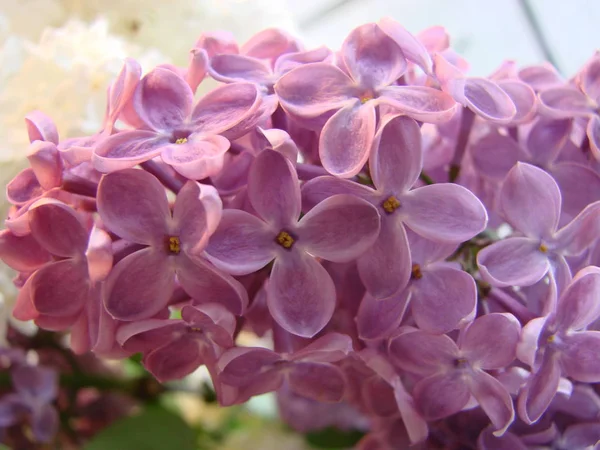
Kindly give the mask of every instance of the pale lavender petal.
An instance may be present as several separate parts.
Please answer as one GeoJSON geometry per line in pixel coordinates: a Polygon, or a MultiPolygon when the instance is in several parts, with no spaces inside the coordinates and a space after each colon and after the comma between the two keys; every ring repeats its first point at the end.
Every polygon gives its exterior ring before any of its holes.
{"type": "Polygon", "coordinates": [[[195,48],[200,48],[205,50],[208,54],[211,57],[218,54],[227,53],[231,53],[235,54],[239,53],[239,48],[234,35],[230,32],[221,30],[223,31],[203,32],[195,44],[195,48]]]}
{"type": "MultiPolygon", "coordinates": [[[[592,168],[576,162],[567,161],[553,164],[549,171],[561,190],[562,205],[561,224],[563,224],[574,218],[584,210],[590,204],[600,200],[600,176],[597,171],[592,168]]],[[[585,240],[589,238],[589,233],[584,234],[579,241],[585,240]]],[[[588,220],[587,229],[590,230],[591,221],[588,220]]]]}
{"type": "Polygon", "coordinates": [[[523,82],[513,79],[507,79],[503,80],[497,80],[496,82],[501,89],[509,96],[516,108],[516,114],[511,120],[511,124],[521,124],[529,122],[532,120],[536,112],[537,97],[534,90],[528,85],[523,82]]]}
{"type": "Polygon", "coordinates": [[[485,229],[487,224],[487,211],[479,199],[467,189],[457,184],[441,183],[417,188],[403,195],[399,198],[401,205],[399,209],[403,222],[414,231],[426,238],[446,242],[460,242],[468,240],[485,229]]]}
{"type": "Polygon", "coordinates": [[[592,153],[596,159],[596,160],[600,160],[600,115],[595,115],[589,120],[587,128],[587,136],[590,142],[590,146],[592,153]]]}
{"type": "Polygon", "coordinates": [[[275,85],[275,91],[284,109],[295,115],[311,118],[316,117],[329,111],[340,109],[359,96],[352,81],[342,70],[328,63],[312,63],[294,69],[281,77],[275,85]]]}
{"type": "Polygon", "coordinates": [[[199,180],[213,176],[217,174],[222,170],[224,162],[224,155],[230,147],[230,143],[228,139],[219,135],[207,135],[200,133],[195,133],[187,137],[187,142],[180,144],[176,143],[164,146],[162,150],[161,157],[164,162],[172,167],[180,174],[189,179],[194,180],[199,180]]]}
{"type": "Polygon", "coordinates": [[[366,293],[360,305],[356,318],[357,329],[361,339],[368,340],[378,340],[386,337],[393,331],[398,328],[403,318],[411,296],[411,289],[404,289],[397,294],[387,298],[378,299],[366,293]]]}
{"type": "Polygon", "coordinates": [[[446,373],[440,373],[424,379],[417,383],[414,389],[413,394],[416,405],[423,418],[429,421],[441,419],[449,416],[461,410],[467,403],[471,395],[467,385],[459,371],[453,371],[446,373]]]}
{"type": "Polygon", "coordinates": [[[561,295],[557,307],[555,319],[556,326],[560,329],[573,329],[575,330],[584,329],[597,319],[600,314],[600,305],[598,301],[598,293],[600,293],[600,268],[593,266],[589,266],[577,273],[572,282],[561,295]]]}
{"type": "Polygon", "coordinates": [[[239,52],[258,59],[264,59],[275,60],[281,55],[290,52],[296,52],[300,50],[300,43],[291,35],[279,28],[267,28],[255,34],[242,45],[239,52]]]}
{"type": "Polygon", "coordinates": [[[478,318],[467,328],[460,345],[461,352],[473,364],[482,369],[487,370],[499,369],[507,366],[515,359],[517,345],[519,341],[521,328],[519,322],[511,314],[491,313],[478,318]]]}
{"type": "Polygon", "coordinates": [[[379,235],[375,243],[358,258],[358,268],[361,279],[370,294],[377,298],[384,298],[393,295],[406,286],[409,280],[411,271],[411,259],[409,245],[404,227],[400,221],[395,218],[382,217],[379,235]]]}
{"type": "Polygon", "coordinates": [[[150,318],[166,307],[174,288],[174,272],[168,257],[162,249],[155,249],[150,247],[133,253],[117,263],[113,269],[107,280],[107,296],[105,303],[107,311],[116,319],[128,321],[150,318]]]}
{"type": "Polygon", "coordinates": [[[274,72],[280,76],[295,68],[309,63],[328,62],[332,60],[333,54],[331,50],[325,46],[321,46],[311,50],[285,54],[278,58],[275,64],[274,72]]]}
{"type": "Polygon", "coordinates": [[[268,287],[268,305],[270,313],[280,326],[291,333],[304,337],[311,337],[323,329],[332,317],[336,302],[335,287],[331,278],[324,268],[309,255],[297,249],[293,249],[288,254],[277,257],[272,270],[268,287]]]}
{"type": "Polygon", "coordinates": [[[492,130],[482,138],[474,143],[471,147],[471,153],[475,167],[481,174],[494,180],[503,180],[513,166],[520,160],[524,159],[524,152],[516,141],[510,137],[499,134],[497,130],[492,130]]]}
{"type": "Polygon", "coordinates": [[[585,383],[596,383],[600,382],[600,331],[585,331],[587,332],[578,333],[563,337],[563,339],[560,357],[560,363],[565,376],[572,378],[573,380],[585,383]]]}
{"type": "MultiPolygon", "coordinates": [[[[203,188],[197,182],[189,180],[178,193],[173,208],[172,231],[176,233],[180,239],[181,249],[189,254],[199,254],[203,251],[208,239],[210,231],[208,225],[210,212],[205,207],[201,197],[203,188]]],[[[222,211],[219,208],[214,214],[218,216],[216,219],[218,221],[222,211]]]]}
{"type": "Polygon", "coordinates": [[[353,79],[365,90],[376,89],[390,85],[398,79],[404,73],[407,64],[402,51],[396,42],[383,32],[378,25],[371,23],[356,27],[343,42],[341,50],[341,56],[345,65],[353,79]]]}
{"type": "Polygon", "coordinates": [[[25,121],[30,142],[37,140],[51,142],[58,145],[59,141],[58,131],[57,131],[56,126],[50,117],[38,110],[35,110],[28,113],[25,117],[25,121]]]}
{"type": "Polygon", "coordinates": [[[473,277],[464,271],[446,267],[432,267],[423,271],[420,279],[413,280],[411,286],[412,291],[411,308],[414,320],[419,328],[430,333],[445,333],[457,328],[464,322],[474,317],[477,300],[477,289],[473,277]]]}
{"type": "Polygon", "coordinates": [[[333,262],[348,262],[355,259],[373,245],[380,233],[380,218],[376,208],[366,201],[351,195],[342,194],[333,196],[321,202],[301,219],[296,230],[298,234],[298,245],[313,255],[333,262]]]}
{"type": "Polygon", "coordinates": [[[407,59],[420,67],[425,73],[429,74],[432,69],[432,61],[426,47],[414,36],[397,22],[389,17],[384,17],[377,23],[381,30],[393,39],[401,49],[403,54],[407,59]]]}
{"type": "Polygon", "coordinates": [[[329,173],[342,178],[349,178],[357,174],[362,168],[369,158],[369,153],[375,135],[376,121],[375,108],[371,101],[365,104],[355,101],[336,112],[327,122],[321,132],[319,143],[319,153],[323,166],[329,173]]]}
{"type": "Polygon", "coordinates": [[[92,160],[94,167],[101,172],[111,172],[132,167],[142,162],[149,160],[158,155],[161,151],[163,146],[168,144],[169,140],[164,136],[158,135],[155,131],[137,130],[132,131],[122,131],[98,142],[94,149],[92,160]]]}
{"type": "Polygon", "coordinates": [[[457,104],[451,96],[439,90],[424,86],[390,86],[380,91],[379,101],[389,105],[410,117],[416,120],[431,123],[442,123],[447,121],[457,112],[457,104]]]}
{"type": "Polygon", "coordinates": [[[301,199],[299,183],[294,166],[286,157],[279,153],[271,150],[265,150],[258,155],[251,167],[248,177],[248,195],[255,210],[266,222],[276,227],[289,226],[296,223],[300,215],[301,199]]]}
{"type": "Polygon", "coordinates": [[[517,163],[511,170],[504,181],[500,192],[499,203],[502,211],[510,224],[519,231],[533,238],[550,238],[557,228],[561,209],[561,195],[557,184],[549,174],[540,168],[524,163],[517,163]]]}
{"type": "Polygon", "coordinates": [[[529,132],[527,137],[526,146],[534,163],[540,165],[545,165],[554,161],[565,144],[571,133],[572,129],[572,120],[568,119],[557,120],[549,119],[539,119],[529,132]]]}
{"type": "Polygon", "coordinates": [[[229,83],[239,81],[246,81],[253,82],[258,84],[267,85],[275,81],[273,75],[269,66],[261,60],[247,56],[235,54],[222,54],[213,56],[210,60],[210,74],[216,80],[229,83]]]}
{"type": "Polygon", "coordinates": [[[353,349],[352,339],[348,336],[343,334],[332,332],[324,335],[315,340],[305,347],[291,355],[290,360],[321,363],[327,363],[336,362],[345,358],[353,349]]]}
{"type": "Polygon", "coordinates": [[[373,149],[369,162],[369,169],[376,189],[385,193],[399,193],[409,190],[417,181],[423,165],[423,156],[421,142],[421,132],[417,123],[412,119],[405,116],[386,116],[380,125],[373,144],[373,149]]]}
{"type": "Polygon", "coordinates": [[[496,430],[494,434],[501,437],[514,420],[515,416],[514,408],[511,396],[504,386],[496,379],[490,375],[480,370],[475,370],[468,379],[469,387],[472,394],[491,421],[496,430]]]}
{"type": "Polygon", "coordinates": [[[42,314],[54,316],[71,316],[81,311],[88,299],[90,284],[87,272],[87,267],[79,261],[68,259],[49,264],[38,270],[32,275],[30,289],[32,301],[37,311],[42,314]]]}
{"type": "Polygon", "coordinates": [[[224,210],[222,218],[216,231],[210,238],[206,251],[208,259],[217,267],[233,275],[245,275],[256,271],[263,267],[275,258],[278,246],[276,242],[277,232],[273,232],[263,221],[245,211],[237,210],[224,210]]]}
{"type": "Polygon", "coordinates": [[[191,89],[182,77],[169,70],[158,67],[143,77],[134,92],[132,100],[135,111],[141,120],[151,129],[163,131],[168,131],[178,128],[191,113],[193,100],[193,94],[191,89]]]}
{"type": "Polygon", "coordinates": [[[558,390],[561,372],[558,360],[554,355],[547,353],[540,368],[529,379],[525,387],[521,392],[518,399],[518,408],[519,416],[525,423],[530,424],[537,421],[547,409],[558,390]]]}
{"type": "Polygon", "coordinates": [[[163,382],[180,379],[196,370],[203,362],[203,349],[197,340],[184,337],[172,341],[152,351],[144,357],[144,365],[149,372],[151,372],[158,381],[163,382]]]}
{"type": "Polygon", "coordinates": [[[98,210],[105,226],[111,231],[123,238],[135,243],[162,246],[164,238],[169,234],[168,226],[171,216],[165,188],[154,176],[143,170],[135,169],[127,169],[105,175],[99,183],[97,200],[98,210]]]}
{"type": "Polygon", "coordinates": [[[324,402],[338,402],[342,400],[345,392],[345,379],[342,371],[337,367],[330,364],[302,362],[295,364],[289,373],[288,378],[290,389],[299,395],[319,401],[324,402]]]}
{"type": "Polygon", "coordinates": [[[560,248],[562,253],[569,256],[581,254],[595,242],[600,234],[600,201],[589,204],[572,221],[562,228],[556,234],[555,241],[560,248]]]}
{"type": "Polygon", "coordinates": [[[482,249],[477,255],[477,261],[482,277],[491,284],[495,286],[529,286],[540,280],[548,271],[550,267],[548,256],[539,249],[540,243],[529,238],[515,237],[502,240],[482,249]]]}
{"type": "Polygon", "coordinates": [[[439,371],[448,369],[453,367],[455,359],[459,358],[459,350],[454,341],[444,334],[438,335],[434,335],[421,331],[407,331],[391,339],[388,348],[390,360],[398,367],[409,372],[426,376],[431,375],[439,371]]]}
{"type": "Polygon", "coordinates": [[[547,88],[563,84],[563,81],[555,68],[550,63],[544,63],[540,65],[525,67],[518,72],[518,78],[533,87],[537,91],[542,91],[547,89],[547,88]]]}
{"type": "Polygon", "coordinates": [[[467,78],[460,80],[456,80],[452,88],[453,97],[460,103],[474,111],[478,115],[484,118],[495,122],[504,123],[511,121],[517,113],[517,110],[509,95],[504,91],[494,82],[490,80],[482,78],[467,78]]]}
{"type": "Polygon", "coordinates": [[[422,266],[428,266],[432,263],[443,262],[455,252],[458,246],[458,243],[442,243],[422,237],[409,229],[407,229],[406,232],[409,244],[412,263],[422,266]]]}
{"type": "Polygon", "coordinates": [[[562,86],[545,90],[539,93],[540,107],[539,111],[541,115],[559,119],[577,117],[586,117],[593,114],[593,110],[591,105],[586,96],[580,91],[574,87],[568,86],[562,86]]]}
{"type": "Polygon", "coordinates": [[[350,180],[341,179],[331,176],[319,176],[303,184],[301,192],[303,209],[307,211],[316,206],[317,204],[330,197],[337,194],[350,194],[364,199],[374,203],[378,200],[378,195],[373,189],[350,180]]]}

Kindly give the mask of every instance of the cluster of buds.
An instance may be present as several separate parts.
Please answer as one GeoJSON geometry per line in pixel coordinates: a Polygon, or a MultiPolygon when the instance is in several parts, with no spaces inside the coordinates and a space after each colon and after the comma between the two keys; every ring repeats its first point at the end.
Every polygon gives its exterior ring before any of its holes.
{"type": "Polygon", "coordinates": [[[286,33],[270,28],[239,47],[227,34],[203,34],[191,51],[188,67],[161,65],[143,75],[139,64],[129,59],[108,90],[104,126],[94,135],[60,141],[51,119],[36,111],[27,117],[30,165],[8,185],[7,196],[13,206],[0,237],[0,258],[19,273],[14,282],[21,289],[13,316],[52,331],[69,331],[72,351],[117,359],[141,352],[146,369],[162,382],[182,378],[206,364],[221,405],[231,405],[276,390],[282,417],[300,431],[330,426],[359,427],[367,433],[358,446],[362,449],[437,448],[519,449],[536,448],[580,449],[600,440],[600,399],[592,383],[600,382],[600,246],[600,55],[596,54],[572,80],[565,81],[550,65],[521,68],[508,61],[487,78],[467,76],[468,63],[451,50],[446,32],[438,26],[414,36],[390,18],[353,29],[337,53],[324,47],[308,50],[286,33]],[[273,337],[272,349],[239,346],[237,337],[242,330],[273,337]],[[196,100],[196,89],[208,76],[222,83],[196,100]]]}

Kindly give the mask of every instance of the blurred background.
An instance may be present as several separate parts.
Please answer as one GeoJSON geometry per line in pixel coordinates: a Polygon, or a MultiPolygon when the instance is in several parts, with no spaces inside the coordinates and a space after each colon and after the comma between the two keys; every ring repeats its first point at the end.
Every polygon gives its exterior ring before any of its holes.
{"type": "MultiPolygon", "coordinates": [[[[471,75],[488,75],[506,59],[513,59],[521,66],[549,61],[566,77],[570,77],[600,47],[600,0],[594,0],[393,0],[0,0],[0,184],[2,188],[26,164],[27,136],[23,118],[28,111],[39,109],[54,118],[62,139],[97,132],[104,115],[106,86],[119,71],[125,56],[135,57],[146,71],[161,63],[185,64],[191,47],[203,31],[230,30],[241,43],[263,28],[275,26],[285,29],[302,39],[308,49],[324,44],[337,50],[347,34],[356,26],[388,16],[393,17],[414,33],[435,25],[444,25],[451,36],[451,45],[471,63],[471,75]]],[[[247,407],[223,410],[212,404],[209,393],[203,396],[174,394],[167,401],[187,423],[200,430],[221,449],[255,448],[274,449],[334,448],[332,443],[348,447],[356,436],[323,433],[300,437],[275,420],[276,409],[273,397],[258,398],[247,407]]],[[[2,265],[0,272],[0,346],[15,293],[8,270],[2,265]]],[[[188,381],[183,390],[198,392],[204,378],[199,373],[196,378],[188,381]]],[[[0,214],[6,215],[7,204],[1,199],[0,214]]],[[[131,371],[139,369],[133,361],[131,371]]]]}

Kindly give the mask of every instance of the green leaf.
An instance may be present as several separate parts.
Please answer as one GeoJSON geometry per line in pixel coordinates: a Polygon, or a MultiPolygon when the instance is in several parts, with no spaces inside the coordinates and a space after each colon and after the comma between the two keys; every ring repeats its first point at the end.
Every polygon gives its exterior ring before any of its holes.
{"type": "Polygon", "coordinates": [[[306,440],[312,447],[320,449],[344,449],[353,448],[364,435],[365,434],[357,430],[352,430],[346,431],[331,427],[318,431],[309,433],[305,435],[306,440]]]}
{"type": "Polygon", "coordinates": [[[189,450],[197,450],[196,438],[196,433],[179,416],[160,407],[150,407],[137,415],[120,420],[98,434],[85,446],[84,450],[160,450],[168,449],[189,450]]]}

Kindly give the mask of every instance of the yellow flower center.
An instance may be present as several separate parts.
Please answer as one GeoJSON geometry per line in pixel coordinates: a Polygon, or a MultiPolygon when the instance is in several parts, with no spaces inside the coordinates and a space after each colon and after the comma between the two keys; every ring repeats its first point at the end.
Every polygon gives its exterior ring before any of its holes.
{"type": "Polygon", "coordinates": [[[360,99],[361,104],[364,104],[370,100],[374,99],[373,98],[372,96],[368,95],[362,95],[360,99]]]}
{"type": "Polygon", "coordinates": [[[386,212],[390,214],[394,212],[395,210],[401,206],[400,202],[394,195],[390,196],[382,203],[382,207],[386,212]]]}
{"type": "Polygon", "coordinates": [[[546,253],[548,252],[548,248],[545,244],[541,243],[539,247],[539,251],[541,251],[542,253],[546,253]]]}
{"type": "Polygon", "coordinates": [[[174,142],[177,144],[184,144],[188,141],[187,138],[179,138],[174,142]]]}
{"type": "Polygon", "coordinates": [[[420,279],[423,277],[420,266],[419,264],[413,264],[412,267],[411,278],[416,279],[420,279]]]}
{"type": "Polygon", "coordinates": [[[169,236],[167,242],[168,252],[172,253],[173,254],[179,254],[181,250],[181,245],[179,237],[175,236],[169,236]]]}
{"type": "Polygon", "coordinates": [[[294,239],[288,232],[284,231],[280,231],[276,238],[276,242],[284,248],[286,249],[290,249],[293,245],[295,241],[294,239]]]}

